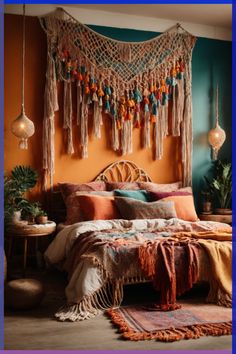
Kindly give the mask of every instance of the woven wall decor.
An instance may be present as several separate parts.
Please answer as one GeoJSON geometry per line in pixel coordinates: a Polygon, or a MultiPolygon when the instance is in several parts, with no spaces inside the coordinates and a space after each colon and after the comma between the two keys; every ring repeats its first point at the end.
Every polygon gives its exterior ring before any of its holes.
{"type": "Polygon", "coordinates": [[[111,39],[99,34],[76,20],[63,9],[59,9],[52,14],[39,19],[47,35],[48,49],[43,130],[43,166],[45,173],[45,189],[48,176],[53,186],[54,162],[54,112],[58,110],[57,81],[64,81],[64,100],[63,105],[64,123],[63,127],[66,131],[67,137],[67,154],[73,154],[74,150],[72,130],[73,117],[75,116],[79,131],[81,158],[88,157],[88,122],[92,119],[94,137],[100,138],[102,121],[105,117],[102,113],[107,113],[106,118],[110,120],[111,130],[111,148],[125,155],[132,152],[132,131],[134,127],[142,129],[142,147],[147,148],[154,148],[156,160],[162,158],[163,150],[163,140],[168,134],[182,137],[183,185],[191,185],[192,155],[192,110],[191,87],[191,57],[196,38],[186,31],[179,25],[150,40],[143,42],[123,42],[111,39]],[[72,108],[72,89],[76,85],[76,113],[72,108]]]}

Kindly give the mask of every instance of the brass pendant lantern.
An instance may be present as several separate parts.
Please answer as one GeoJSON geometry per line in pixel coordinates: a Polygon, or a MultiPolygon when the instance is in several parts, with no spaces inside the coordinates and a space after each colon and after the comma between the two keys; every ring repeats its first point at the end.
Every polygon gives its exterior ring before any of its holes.
{"type": "Polygon", "coordinates": [[[23,6],[23,35],[22,56],[22,107],[20,115],[13,121],[11,128],[12,133],[17,137],[20,139],[19,146],[22,149],[28,149],[28,138],[32,136],[35,132],[34,123],[26,116],[24,106],[24,75],[25,67],[24,69],[25,63],[25,3],[23,6]]]}
{"type": "Polygon", "coordinates": [[[217,84],[216,97],[216,121],[215,128],[211,129],[208,134],[208,141],[212,148],[212,156],[213,160],[216,160],[217,159],[218,153],[226,138],[226,135],[224,130],[220,127],[219,123],[218,104],[218,86],[217,84]]]}

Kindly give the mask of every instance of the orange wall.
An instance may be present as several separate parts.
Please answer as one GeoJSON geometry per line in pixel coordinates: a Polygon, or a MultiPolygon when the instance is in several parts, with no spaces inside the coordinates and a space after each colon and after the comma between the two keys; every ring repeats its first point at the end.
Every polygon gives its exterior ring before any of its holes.
{"type": "MultiPolygon", "coordinates": [[[[26,59],[25,92],[25,103],[26,115],[34,121],[36,132],[33,137],[29,139],[29,150],[20,150],[18,147],[18,139],[11,133],[10,129],[12,121],[20,114],[21,102],[21,75],[22,17],[17,15],[5,15],[5,130],[5,171],[8,172],[17,164],[30,165],[42,173],[42,131],[43,109],[43,101],[46,66],[46,36],[40,26],[38,19],[34,17],[27,17],[26,22],[26,59]]],[[[109,164],[120,159],[127,159],[131,160],[148,172],[148,173],[153,180],[160,183],[171,182],[180,179],[180,142],[178,138],[169,137],[165,139],[164,146],[164,156],[162,160],[157,161],[153,161],[152,156],[152,151],[141,149],[140,144],[140,130],[134,130],[133,139],[133,154],[122,157],[117,154],[108,148],[108,133],[109,126],[106,122],[109,118],[104,115],[104,124],[102,132],[102,139],[99,140],[91,137],[89,143],[89,158],[81,160],[77,153],[72,158],[64,153],[63,143],[62,114],[56,114],[55,119],[56,134],[55,137],[55,151],[56,171],[54,179],[55,183],[60,181],[83,182],[92,180],[97,174],[109,164]]],[[[60,89],[60,106],[62,105],[61,96],[62,93],[60,89]]],[[[74,129],[76,134],[76,125],[74,129]]]]}

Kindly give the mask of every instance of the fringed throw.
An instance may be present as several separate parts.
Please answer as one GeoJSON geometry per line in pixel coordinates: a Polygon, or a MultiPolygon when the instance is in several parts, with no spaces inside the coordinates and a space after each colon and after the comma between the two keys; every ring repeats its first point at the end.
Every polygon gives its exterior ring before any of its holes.
{"type": "MultiPolygon", "coordinates": [[[[48,47],[48,64],[45,94],[45,107],[52,107],[50,117],[53,122],[55,112],[58,108],[54,97],[48,88],[55,85],[56,78],[51,73],[56,71],[58,81],[65,81],[65,97],[64,118],[68,135],[68,154],[73,153],[70,92],[69,86],[77,85],[77,109],[76,113],[80,131],[81,158],[88,157],[88,118],[91,114],[93,129],[93,135],[97,138],[101,138],[102,112],[106,113],[111,125],[111,147],[114,151],[118,151],[124,155],[132,153],[132,128],[142,128],[142,147],[147,148],[152,148],[152,131],[154,126],[155,159],[161,159],[163,152],[163,140],[168,132],[175,136],[181,136],[182,144],[183,178],[184,185],[191,185],[192,131],[191,68],[191,57],[196,38],[186,31],[179,25],[146,42],[121,42],[102,36],[76,20],[64,10],[58,8],[56,12],[39,19],[47,35],[48,47]]],[[[44,126],[44,164],[45,176],[52,178],[54,171],[54,143],[48,122],[44,126]]],[[[49,119],[45,110],[45,122],[49,119]]]]}
{"type": "Polygon", "coordinates": [[[176,295],[181,295],[191,288],[198,279],[199,268],[198,255],[199,246],[197,242],[193,240],[178,241],[170,240],[164,240],[166,241],[154,242],[149,242],[145,245],[139,247],[139,257],[141,268],[146,276],[151,279],[156,289],[160,291],[160,305],[155,305],[155,308],[164,311],[168,311],[178,309],[180,306],[176,302],[176,295]]]}

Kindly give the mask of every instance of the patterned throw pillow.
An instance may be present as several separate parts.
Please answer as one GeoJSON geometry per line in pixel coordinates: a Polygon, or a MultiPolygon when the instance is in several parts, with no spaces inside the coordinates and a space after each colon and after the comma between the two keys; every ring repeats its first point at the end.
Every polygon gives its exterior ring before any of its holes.
{"type": "Polygon", "coordinates": [[[151,202],[152,201],[157,201],[162,199],[165,198],[173,196],[181,196],[192,195],[192,193],[186,191],[186,192],[179,189],[179,190],[171,192],[149,192],[151,202]]]}
{"type": "Polygon", "coordinates": [[[182,187],[182,182],[180,181],[176,182],[167,184],[161,184],[150,182],[138,182],[138,185],[140,189],[143,189],[149,192],[170,192],[175,191],[182,187]]]}
{"type": "Polygon", "coordinates": [[[89,192],[90,191],[104,191],[106,190],[106,186],[105,182],[101,181],[96,181],[92,182],[79,184],[69,183],[59,183],[59,185],[64,201],[66,201],[67,197],[77,191],[89,192]]]}
{"type": "Polygon", "coordinates": [[[107,191],[111,191],[116,189],[123,190],[131,190],[146,189],[144,188],[139,188],[139,187],[137,182],[106,182],[106,189],[107,191]]]}
{"type": "Polygon", "coordinates": [[[138,219],[151,219],[160,218],[165,219],[176,218],[176,214],[174,204],[173,202],[164,202],[160,201],[154,202],[146,202],[129,198],[124,198],[116,197],[115,200],[117,206],[123,219],[129,219],[127,220],[138,219]]]}
{"type": "Polygon", "coordinates": [[[129,198],[131,198],[144,201],[147,202],[150,200],[150,195],[147,191],[143,190],[114,190],[115,197],[116,196],[124,197],[129,198]]]}

